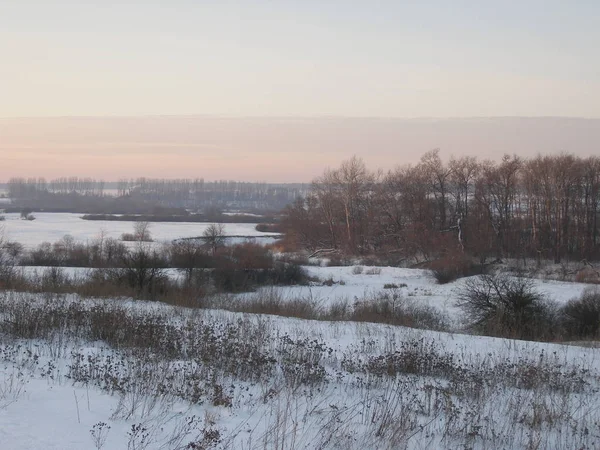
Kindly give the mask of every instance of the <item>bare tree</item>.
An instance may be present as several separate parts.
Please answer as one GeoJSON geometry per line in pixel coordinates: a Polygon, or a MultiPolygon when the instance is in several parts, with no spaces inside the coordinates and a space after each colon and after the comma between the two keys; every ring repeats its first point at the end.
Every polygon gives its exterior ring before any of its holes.
{"type": "Polygon", "coordinates": [[[359,232],[359,230],[366,215],[365,213],[369,203],[372,185],[374,181],[374,175],[368,171],[363,160],[355,156],[348,160],[343,162],[338,170],[334,172],[334,178],[340,201],[343,207],[344,220],[346,231],[347,245],[350,250],[354,251],[364,244],[365,235],[359,232]]]}
{"type": "Polygon", "coordinates": [[[329,232],[329,244],[325,246],[336,250],[338,246],[337,227],[337,219],[339,215],[338,211],[340,207],[339,201],[336,190],[336,175],[334,171],[327,169],[322,176],[314,180],[312,184],[312,197],[315,198],[320,209],[324,220],[327,225],[329,232]]]}
{"type": "Polygon", "coordinates": [[[144,221],[134,222],[134,234],[135,240],[143,242],[148,242],[152,241],[151,234],[150,230],[151,226],[150,222],[144,221]]]}
{"type": "Polygon", "coordinates": [[[472,156],[464,156],[457,159],[451,157],[449,164],[452,193],[455,198],[456,204],[456,212],[465,219],[468,215],[468,210],[469,200],[473,193],[475,179],[478,175],[480,168],[476,158],[472,156]]]}
{"type": "Polygon", "coordinates": [[[197,239],[183,239],[175,242],[171,245],[170,249],[171,263],[185,273],[187,283],[190,284],[192,280],[195,269],[202,267],[203,263],[206,259],[205,248],[197,239]]]}
{"type": "Polygon", "coordinates": [[[214,256],[219,248],[223,246],[225,241],[225,228],[223,224],[219,223],[213,223],[208,226],[203,233],[203,237],[205,244],[211,251],[214,256]]]}
{"type": "Polygon", "coordinates": [[[363,162],[356,157],[343,163],[338,169],[328,170],[313,182],[311,191],[305,198],[286,210],[286,236],[294,236],[299,244],[312,251],[337,251],[340,247],[354,254],[367,251],[393,253],[413,258],[436,258],[457,245],[447,232],[457,230],[460,248],[483,261],[490,256],[523,258],[527,256],[552,257],[558,262],[564,257],[594,260],[600,258],[600,158],[594,157],[583,159],[567,154],[537,157],[529,160],[505,154],[500,162],[480,161],[473,157],[452,158],[447,166],[442,163],[438,150],[425,153],[417,167],[401,167],[380,178],[377,173],[369,172],[363,162]]]}
{"type": "Polygon", "coordinates": [[[446,221],[448,207],[447,198],[449,190],[449,181],[452,170],[448,167],[444,165],[439,155],[439,149],[434,149],[424,154],[421,159],[420,164],[430,180],[432,191],[438,205],[439,219],[439,225],[440,229],[444,229],[447,225],[447,219],[446,221]]]}
{"type": "Polygon", "coordinates": [[[116,270],[125,280],[130,286],[138,291],[138,295],[145,291],[154,294],[157,282],[161,281],[164,277],[164,268],[166,264],[156,250],[151,245],[140,241],[130,250],[121,256],[121,261],[123,269],[116,270]]]}
{"type": "Polygon", "coordinates": [[[0,286],[5,287],[10,285],[14,275],[15,258],[11,255],[9,243],[7,241],[5,237],[5,230],[3,225],[0,225],[0,286]]]}

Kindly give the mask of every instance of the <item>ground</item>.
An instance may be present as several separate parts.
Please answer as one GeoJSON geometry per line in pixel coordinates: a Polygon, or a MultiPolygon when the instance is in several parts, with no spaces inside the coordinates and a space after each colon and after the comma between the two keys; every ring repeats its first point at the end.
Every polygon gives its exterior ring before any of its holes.
{"type": "MultiPolygon", "coordinates": [[[[186,309],[159,303],[121,299],[85,299],[74,296],[0,292],[0,441],[6,449],[191,449],[208,448],[251,449],[438,449],[442,448],[501,449],[599,449],[600,435],[600,349],[570,345],[532,342],[469,335],[461,328],[462,316],[455,300],[466,279],[439,286],[427,270],[362,266],[340,267],[304,266],[313,280],[308,286],[272,287],[236,296],[240,298],[276,294],[285,300],[308,298],[323,307],[344,300],[350,303],[391,291],[415,303],[431,306],[452,320],[452,332],[438,332],[381,324],[310,320],[209,309],[186,309]]],[[[103,224],[79,220],[73,215],[39,215],[35,222],[7,219],[9,237],[30,246],[42,241],[60,239],[66,229],[78,239],[93,239],[103,224]]],[[[534,288],[560,304],[580,295],[587,285],[534,279],[534,288]]],[[[201,233],[202,224],[153,224],[154,238],[167,240],[201,233]]],[[[108,222],[110,236],[131,231],[131,223],[108,222]]],[[[235,224],[227,232],[257,234],[249,224],[235,224]]],[[[88,269],[65,268],[70,275],[88,269]]],[[[43,269],[22,268],[27,273],[43,269]]]]}

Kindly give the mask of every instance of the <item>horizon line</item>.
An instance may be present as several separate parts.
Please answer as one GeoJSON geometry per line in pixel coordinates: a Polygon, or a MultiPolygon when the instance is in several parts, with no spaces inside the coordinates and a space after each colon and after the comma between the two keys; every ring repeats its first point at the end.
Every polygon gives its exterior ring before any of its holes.
{"type": "Polygon", "coordinates": [[[600,117],[577,116],[543,115],[508,115],[488,116],[484,115],[480,116],[359,116],[327,114],[305,115],[237,115],[215,114],[137,114],[101,115],[85,114],[83,115],[43,115],[21,116],[1,116],[0,120],[31,119],[117,119],[144,118],[207,118],[230,119],[332,119],[355,120],[463,120],[486,119],[566,119],[589,120],[600,120],[600,117]]]}

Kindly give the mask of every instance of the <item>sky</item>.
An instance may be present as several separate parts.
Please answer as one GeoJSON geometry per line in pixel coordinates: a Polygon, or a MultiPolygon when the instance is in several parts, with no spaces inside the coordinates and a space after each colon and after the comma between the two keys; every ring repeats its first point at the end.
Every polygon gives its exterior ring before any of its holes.
{"type": "MultiPolygon", "coordinates": [[[[328,118],[364,119],[359,128],[370,134],[369,119],[473,118],[473,117],[579,117],[600,119],[600,58],[598,58],[600,3],[596,0],[435,1],[252,0],[0,0],[0,118],[105,117],[102,136],[95,141],[84,141],[91,153],[81,156],[81,165],[64,164],[64,169],[106,173],[111,167],[109,155],[119,154],[133,176],[140,150],[123,139],[114,118],[180,116],[180,128],[189,117],[238,118],[272,118],[270,125],[282,133],[277,121],[282,118],[322,119],[309,129],[313,135],[328,135],[328,118]]],[[[11,171],[40,170],[36,165],[20,165],[15,162],[70,151],[65,145],[75,145],[89,129],[60,128],[61,139],[47,140],[48,126],[34,121],[23,138],[14,121],[0,121],[0,157],[12,161],[11,171]]],[[[206,139],[174,139],[195,161],[205,159],[205,166],[218,178],[234,178],[247,168],[229,166],[231,177],[209,161],[223,157],[202,144],[206,139]]],[[[245,157],[267,166],[267,158],[286,164],[286,152],[299,152],[297,144],[273,147],[230,144],[230,155],[243,151],[245,157]]],[[[153,122],[153,126],[166,127],[147,131],[156,141],[144,145],[166,145],[165,153],[147,152],[154,165],[147,163],[138,172],[157,172],[172,140],[171,120],[153,122]]],[[[306,150],[331,152],[326,139],[306,150]]],[[[387,148],[394,144],[377,135],[387,148]]],[[[297,141],[313,139],[310,136],[296,136],[297,141]]],[[[298,172],[295,178],[307,177],[309,172],[298,172]]],[[[406,148],[410,155],[421,148],[406,148]]],[[[370,155],[375,149],[358,149],[370,155]]],[[[336,156],[352,156],[334,150],[336,156]]],[[[443,150],[445,142],[436,142],[443,150]]]]}

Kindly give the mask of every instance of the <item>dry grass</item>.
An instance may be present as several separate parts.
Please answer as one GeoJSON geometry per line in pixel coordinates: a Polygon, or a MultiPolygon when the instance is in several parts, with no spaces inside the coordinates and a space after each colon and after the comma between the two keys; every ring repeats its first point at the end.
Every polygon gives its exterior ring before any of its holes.
{"type": "MultiPolygon", "coordinates": [[[[43,376],[58,382],[98,389],[119,399],[111,421],[133,421],[130,434],[131,445],[158,447],[157,431],[176,402],[185,402],[196,408],[211,407],[206,411],[227,411],[226,415],[246,417],[236,429],[220,427],[218,416],[184,419],[170,438],[161,437],[167,448],[182,448],[192,441],[196,448],[294,449],[299,448],[476,448],[594,448],[600,430],[596,390],[600,380],[597,368],[564,361],[552,351],[529,355],[491,350],[479,356],[468,357],[446,350],[441,342],[428,338],[406,338],[394,344],[381,335],[357,335],[356,343],[343,350],[334,350],[308,330],[291,333],[277,320],[178,311],[169,307],[147,310],[105,300],[85,300],[72,297],[6,293],[0,298],[0,332],[5,339],[0,349],[0,359],[15,364],[27,376],[43,376]],[[78,350],[83,342],[96,342],[96,352],[78,350]],[[252,397],[248,395],[250,386],[256,388],[252,397]]],[[[92,429],[100,441],[105,427],[92,429]]]]}

